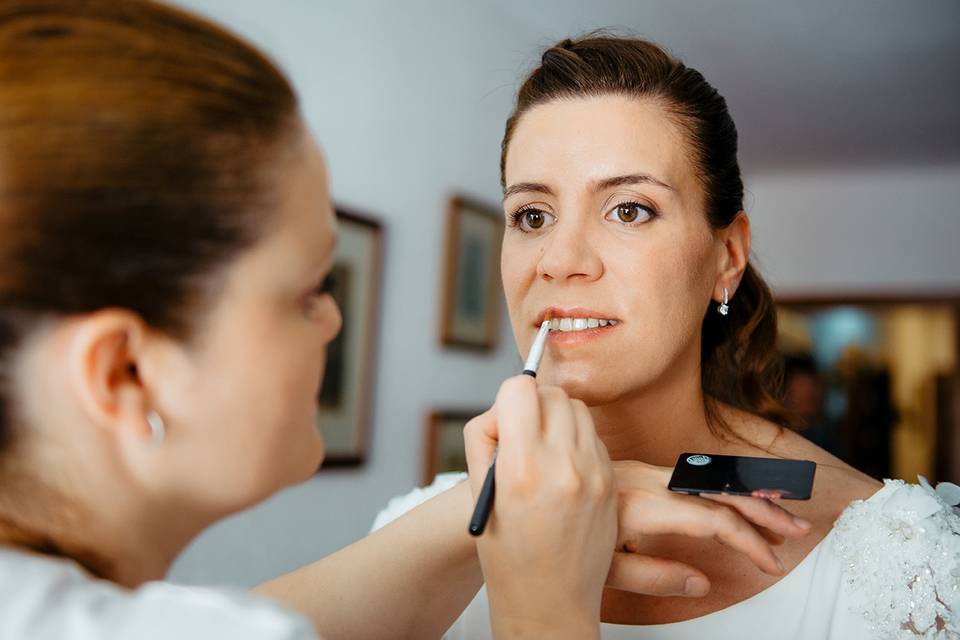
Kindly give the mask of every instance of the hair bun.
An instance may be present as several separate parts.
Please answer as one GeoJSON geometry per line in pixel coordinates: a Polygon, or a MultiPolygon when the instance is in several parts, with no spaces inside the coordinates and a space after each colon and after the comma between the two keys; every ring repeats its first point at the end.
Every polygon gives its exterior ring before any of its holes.
{"type": "Polygon", "coordinates": [[[569,37],[555,44],[543,52],[541,63],[545,64],[552,59],[560,59],[569,58],[574,46],[574,43],[569,37]]]}

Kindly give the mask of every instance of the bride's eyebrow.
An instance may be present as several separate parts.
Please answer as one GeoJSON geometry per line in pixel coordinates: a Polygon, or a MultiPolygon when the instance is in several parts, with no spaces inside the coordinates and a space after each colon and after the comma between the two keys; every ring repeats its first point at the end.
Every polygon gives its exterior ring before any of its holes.
{"type": "Polygon", "coordinates": [[[542,183],[525,182],[512,185],[504,190],[503,201],[518,193],[531,192],[542,193],[548,195],[555,195],[552,189],[548,186],[542,183]]]}
{"type": "Polygon", "coordinates": [[[650,174],[632,174],[607,178],[599,181],[595,184],[594,191],[602,191],[620,186],[636,184],[648,184],[676,192],[676,189],[670,185],[649,175],[650,174]]]}
{"type": "MultiPolygon", "coordinates": [[[[602,191],[620,186],[638,184],[648,184],[676,192],[676,188],[648,174],[638,173],[605,178],[596,182],[593,187],[593,191],[602,191]]],[[[554,196],[554,192],[548,185],[534,182],[521,182],[508,187],[504,190],[503,201],[519,193],[534,192],[554,196]]]]}

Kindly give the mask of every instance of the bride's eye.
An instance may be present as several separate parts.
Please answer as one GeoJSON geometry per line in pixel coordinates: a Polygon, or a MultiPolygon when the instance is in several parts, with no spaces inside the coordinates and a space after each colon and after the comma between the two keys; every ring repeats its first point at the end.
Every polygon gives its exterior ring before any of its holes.
{"type": "Polygon", "coordinates": [[[634,202],[625,202],[617,205],[606,214],[605,218],[608,220],[625,224],[638,224],[643,223],[657,216],[657,214],[651,207],[634,202]]]}
{"type": "Polygon", "coordinates": [[[555,222],[556,218],[551,214],[533,207],[521,207],[511,215],[511,227],[515,227],[524,232],[532,232],[551,225],[555,222]]]}

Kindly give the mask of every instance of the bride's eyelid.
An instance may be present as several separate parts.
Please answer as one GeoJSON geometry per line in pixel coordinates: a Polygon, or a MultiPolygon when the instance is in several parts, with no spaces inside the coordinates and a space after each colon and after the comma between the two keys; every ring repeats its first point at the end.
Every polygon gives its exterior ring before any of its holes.
{"type": "Polygon", "coordinates": [[[606,200],[602,209],[602,214],[605,220],[615,216],[617,209],[625,206],[629,207],[632,206],[640,208],[647,214],[642,220],[637,220],[628,222],[620,220],[614,219],[612,221],[624,226],[636,226],[645,224],[661,216],[660,209],[647,198],[638,196],[640,194],[615,194],[606,200]]]}
{"type": "Polygon", "coordinates": [[[653,215],[660,215],[661,208],[650,198],[637,192],[616,192],[606,199],[601,208],[605,215],[618,206],[632,204],[640,205],[651,211],[653,215]]]}
{"type": "Polygon", "coordinates": [[[548,203],[541,201],[529,201],[514,205],[504,206],[506,212],[508,217],[514,215],[519,211],[524,210],[538,210],[553,214],[552,208],[548,203]]]}

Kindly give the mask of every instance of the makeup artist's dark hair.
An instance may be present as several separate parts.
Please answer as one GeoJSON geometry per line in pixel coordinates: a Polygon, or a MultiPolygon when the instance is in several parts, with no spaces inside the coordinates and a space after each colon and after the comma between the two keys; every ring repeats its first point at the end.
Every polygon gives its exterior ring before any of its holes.
{"type": "MultiPolygon", "coordinates": [[[[705,215],[713,229],[723,229],[732,223],[743,208],[743,184],[737,157],[737,131],[723,97],[699,74],[650,41],[595,33],[575,40],[565,39],[544,51],[540,65],[532,71],[519,89],[515,110],[507,121],[501,151],[501,183],[505,186],[504,168],[511,139],[518,122],[532,107],[555,100],[605,95],[621,95],[658,101],[685,132],[690,156],[705,194],[705,215]]],[[[713,303],[706,309],[702,326],[701,374],[710,426],[719,432],[729,431],[721,418],[714,401],[726,403],[784,425],[791,419],[779,400],[782,363],[776,347],[776,314],[770,290],[752,265],[748,265],[726,317],[717,314],[713,303]]]]}
{"type": "MultiPolygon", "coordinates": [[[[63,545],[19,521],[17,515],[31,493],[48,491],[30,469],[21,470],[15,450],[27,431],[14,394],[13,366],[21,346],[35,328],[53,320],[109,308],[130,309],[154,329],[186,341],[215,292],[219,272],[260,234],[274,198],[275,166],[289,151],[301,126],[295,94],[285,76],[260,52],[214,23],[151,0],[4,0],[0,5],[0,539],[51,553],[66,553],[63,545]]],[[[68,541],[70,552],[97,574],[103,568],[68,541]]]]}

